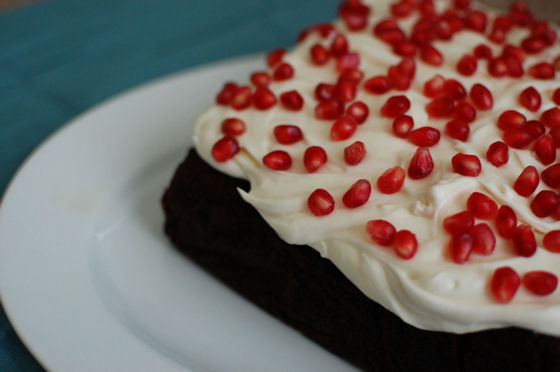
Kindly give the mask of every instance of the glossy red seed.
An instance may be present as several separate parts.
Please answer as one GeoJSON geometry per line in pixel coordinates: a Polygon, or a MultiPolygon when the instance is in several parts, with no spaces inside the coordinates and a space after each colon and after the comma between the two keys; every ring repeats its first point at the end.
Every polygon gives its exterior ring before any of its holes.
{"type": "Polygon", "coordinates": [[[409,110],[410,106],[410,101],[406,96],[402,95],[394,96],[388,98],[388,99],[385,103],[381,108],[381,114],[386,117],[393,118],[403,114],[409,110]]]}
{"type": "Polygon", "coordinates": [[[555,70],[554,66],[550,63],[546,62],[541,62],[530,67],[528,71],[531,76],[537,79],[541,79],[545,80],[550,79],[554,79],[555,75],[555,70]]]}
{"type": "Polygon", "coordinates": [[[224,135],[232,137],[239,136],[245,132],[246,128],[244,121],[240,119],[236,118],[226,118],[221,125],[221,130],[224,135]]]}
{"type": "Polygon", "coordinates": [[[462,232],[453,235],[448,245],[449,251],[451,258],[454,262],[458,264],[462,264],[468,261],[473,249],[473,240],[469,233],[462,232]]]}
{"type": "Polygon", "coordinates": [[[339,118],[332,124],[330,132],[330,139],[334,141],[340,141],[345,140],[351,137],[355,132],[357,128],[357,123],[354,117],[349,115],[344,115],[339,118]]]}
{"type": "Polygon", "coordinates": [[[349,165],[355,165],[361,162],[366,154],[366,149],[364,143],[360,141],[356,141],[344,149],[344,156],[345,162],[349,165]]]}
{"type": "Polygon", "coordinates": [[[345,71],[350,69],[354,69],[358,67],[360,63],[360,58],[358,54],[354,52],[350,52],[342,55],[337,58],[336,64],[336,68],[339,73],[343,73],[345,71]]]}
{"type": "Polygon", "coordinates": [[[556,275],[552,273],[544,271],[532,271],[524,274],[522,278],[522,282],[525,288],[530,292],[536,295],[543,296],[549,295],[555,291],[558,285],[558,279],[556,275]]]}
{"type": "Polygon", "coordinates": [[[507,75],[508,71],[508,66],[505,58],[503,57],[497,57],[490,59],[488,63],[487,68],[489,74],[494,77],[502,77],[507,75]]]}
{"type": "Polygon", "coordinates": [[[356,86],[353,82],[346,80],[341,80],[336,84],[335,89],[335,97],[339,99],[340,101],[344,102],[348,102],[354,100],[356,93],[356,86]]]}
{"type": "Polygon", "coordinates": [[[468,140],[470,129],[468,124],[460,120],[453,120],[445,124],[444,133],[451,138],[459,140],[464,142],[468,140]]]}
{"type": "Polygon", "coordinates": [[[244,86],[235,89],[231,98],[230,103],[231,107],[236,110],[243,110],[247,108],[251,105],[252,99],[252,95],[251,88],[244,86]]]}
{"type": "Polygon", "coordinates": [[[509,150],[508,146],[504,143],[500,141],[496,141],[490,145],[487,151],[487,159],[490,163],[496,167],[499,167],[507,163],[509,159],[509,150]]]}
{"type": "Polygon", "coordinates": [[[220,105],[229,105],[232,98],[236,89],[238,88],[237,84],[230,82],[224,85],[221,91],[217,94],[216,99],[216,103],[220,105]]]}
{"type": "Polygon", "coordinates": [[[414,4],[409,2],[401,1],[399,2],[393,3],[390,7],[391,14],[396,17],[398,18],[402,17],[406,17],[411,14],[414,8],[414,4]]]}
{"type": "Polygon", "coordinates": [[[468,231],[474,224],[474,216],[468,211],[464,211],[447,217],[443,220],[443,226],[446,231],[451,234],[455,234],[468,231]]]}
{"type": "Polygon", "coordinates": [[[431,127],[422,127],[412,131],[408,134],[407,139],[413,144],[419,147],[430,147],[435,145],[439,142],[440,138],[440,133],[438,129],[431,127]]]}
{"type": "Polygon", "coordinates": [[[325,101],[331,99],[333,99],[335,94],[335,85],[331,84],[323,83],[319,83],[316,87],[314,91],[315,97],[318,101],[325,101]]]}
{"type": "Polygon", "coordinates": [[[538,53],[545,48],[545,45],[543,41],[538,37],[533,36],[529,36],[522,41],[521,46],[523,50],[529,54],[534,54],[538,53]]]}
{"type": "Polygon", "coordinates": [[[554,145],[556,148],[560,148],[560,126],[556,126],[556,127],[551,128],[550,132],[548,133],[552,136],[554,145]]]}
{"type": "Polygon", "coordinates": [[[320,120],[333,120],[339,118],[343,114],[344,110],[344,104],[340,100],[336,99],[330,99],[323,101],[319,102],[315,108],[315,117],[320,120]]]}
{"type": "Polygon", "coordinates": [[[394,226],[389,222],[384,220],[379,219],[377,220],[371,220],[367,222],[366,227],[366,231],[373,241],[378,244],[382,246],[388,246],[393,245],[396,234],[396,230],[394,226]]]}
{"type": "Polygon", "coordinates": [[[545,133],[546,131],[544,124],[537,120],[529,120],[523,129],[525,131],[531,136],[531,138],[535,139],[539,137],[545,133]]]}
{"type": "Polygon", "coordinates": [[[285,92],[280,95],[280,101],[283,107],[289,110],[294,111],[298,111],[302,109],[304,102],[302,96],[295,90],[285,92]]]}
{"type": "Polygon", "coordinates": [[[456,101],[464,99],[467,95],[466,90],[462,84],[458,81],[454,79],[447,79],[444,84],[443,91],[444,95],[453,100],[456,101]]]}
{"type": "Polygon", "coordinates": [[[517,218],[515,212],[508,206],[501,206],[498,211],[496,215],[495,221],[498,234],[502,237],[508,239],[513,237],[515,230],[517,226],[517,218]]]}
{"type": "Polygon", "coordinates": [[[378,178],[377,182],[377,186],[380,191],[385,194],[392,194],[398,192],[402,187],[404,183],[405,177],[405,171],[401,166],[397,166],[387,170],[378,178]]]}
{"type": "Polygon", "coordinates": [[[349,208],[356,208],[363,205],[369,200],[371,193],[371,186],[369,181],[365,179],[360,179],[352,185],[344,195],[342,199],[345,206],[349,208]]]}
{"type": "Polygon", "coordinates": [[[412,117],[407,115],[398,115],[394,120],[392,126],[393,133],[398,137],[402,138],[406,138],[411,131],[414,126],[414,122],[412,117]]]}
{"type": "Polygon", "coordinates": [[[557,88],[553,93],[552,98],[554,102],[556,105],[560,105],[560,88],[557,88]]]}
{"type": "Polygon", "coordinates": [[[239,151],[239,146],[237,141],[233,137],[225,136],[216,142],[211,150],[211,154],[214,160],[218,162],[224,162],[234,157],[239,151]]]}
{"type": "Polygon", "coordinates": [[[271,79],[269,75],[265,72],[254,72],[256,73],[252,73],[250,79],[253,85],[257,87],[265,87],[269,85],[271,79]]]}
{"type": "Polygon", "coordinates": [[[465,19],[465,27],[474,31],[482,32],[486,29],[487,23],[487,16],[485,12],[479,11],[473,11],[468,13],[465,19]]]}
{"type": "Polygon", "coordinates": [[[396,66],[391,66],[388,70],[387,74],[391,85],[394,89],[403,91],[409,89],[411,82],[412,78],[408,77],[396,66]]]}
{"type": "Polygon", "coordinates": [[[501,267],[496,269],[492,277],[490,285],[492,295],[496,302],[503,304],[509,303],[515,295],[521,283],[521,280],[519,276],[512,268],[508,267],[501,267]]]}
{"type": "Polygon", "coordinates": [[[424,83],[423,94],[427,97],[432,98],[442,95],[445,83],[445,80],[442,76],[438,74],[429,80],[424,83]]]}
{"type": "Polygon", "coordinates": [[[526,128],[514,128],[506,130],[503,134],[503,138],[505,143],[511,147],[518,149],[522,149],[527,147],[533,140],[533,136],[528,132],[526,128]]]}
{"type": "Polygon", "coordinates": [[[286,80],[291,78],[294,74],[294,70],[292,66],[290,64],[286,63],[281,63],[281,64],[277,66],[272,75],[273,79],[273,80],[280,81],[286,80]]]}
{"type": "Polygon", "coordinates": [[[346,109],[346,114],[355,118],[356,122],[358,125],[364,123],[367,118],[369,115],[369,109],[367,105],[363,102],[361,101],[357,101],[353,103],[346,109]]]}
{"type": "Polygon", "coordinates": [[[495,249],[496,243],[496,238],[490,226],[484,223],[479,223],[471,228],[469,232],[473,240],[473,251],[479,254],[486,255],[491,255],[495,249]]]}
{"type": "Polygon", "coordinates": [[[426,63],[433,66],[440,66],[443,64],[443,60],[444,60],[442,55],[436,48],[429,44],[424,46],[420,49],[420,58],[426,63]]]}
{"type": "Polygon", "coordinates": [[[543,245],[545,249],[551,252],[556,253],[560,253],[560,230],[553,230],[551,231],[550,231],[546,234],[545,235],[543,239],[543,245]]]}
{"type": "Polygon", "coordinates": [[[533,212],[537,217],[542,218],[548,217],[552,215],[560,203],[560,197],[554,191],[548,190],[542,190],[535,196],[530,205],[530,207],[533,212]]]}
{"type": "Polygon", "coordinates": [[[526,197],[532,194],[536,189],[539,183],[539,175],[537,169],[533,166],[528,166],[523,170],[514,183],[513,187],[516,192],[520,195],[526,197]]]}
{"type": "Polygon", "coordinates": [[[443,96],[435,98],[426,105],[426,112],[431,116],[437,118],[450,117],[454,110],[454,103],[452,99],[447,96],[443,96]]]}
{"type": "Polygon", "coordinates": [[[531,86],[523,90],[520,94],[519,99],[519,103],[530,111],[536,111],[540,108],[541,104],[541,97],[539,92],[535,88],[531,86]]]}
{"type": "Polygon", "coordinates": [[[535,153],[540,162],[544,165],[548,165],[554,162],[556,158],[556,150],[552,136],[548,135],[543,135],[536,140],[534,144],[532,149],[535,153]]]}
{"type": "Polygon", "coordinates": [[[560,108],[554,107],[552,108],[547,110],[542,113],[540,119],[541,122],[548,127],[551,127],[560,126],[560,108]]]}
{"type": "Polygon", "coordinates": [[[334,210],[335,204],[333,197],[326,190],[322,189],[316,189],[308,198],[307,205],[310,212],[316,216],[324,216],[330,214],[334,210]]]}
{"type": "Polygon", "coordinates": [[[336,56],[340,56],[345,54],[348,50],[348,43],[344,35],[338,34],[333,38],[333,39],[329,50],[332,55],[336,56]]]}
{"type": "Polygon", "coordinates": [[[541,175],[544,183],[548,186],[552,188],[556,188],[560,187],[560,163],[557,163],[553,165],[544,170],[541,175]]]}
{"type": "Polygon", "coordinates": [[[278,125],[274,128],[273,133],[277,141],[282,144],[291,144],[295,143],[299,141],[303,138],[303,134],[301,130],[298,126],[292,125],[278,125]]]}
{"type": "Polygon", "coordinates": [[[471,88],[469,95],[471,99],[477,108],[481,110],[490,110],[493,106],[493,100],[491,92],[482,84],[476,83],[471,88]]]}
{"type": "Polygon", "coordinates": [[[500,129],[505,130],[513,128],[520,128],[524,126],[527,120],[525,116],[519,112],[514,110],[506,110],[498,117],[497,125],[500,129]]]}
{"type": "Polygon", "coordinates": [[[271,152],[264,156],[262,160],[264,165],[271,169],[276,170],[286,170],[290,168],[292,164],[292,160],[290,155],[286,152],[282,150],[276,150],[271,152]]]}
{"type": "Polygon", "coordinates": [[[402,41],[406,39],[406,36],[404,32],[397,26],[395,28],[387,29],[376,34],[379,38],[388,43],[392,45],[402,41]]]}
{"type": "Polygon", "coordinates": [[[514,247],[518,255],[525,257],[529,257],[533,255],[536,251],[537,246],[534,234],[530,226],[524,225],[520,225],[516,227],[514,232],[513,239],[514,247]]]}
{"type": "Polygon", "coordinates": [[[323,65],[329,61],[330,55],[329,51],[323,46],[320,44],[316,44],[311,47],[310,52],[311,62],[316,65],[323,65]]]}
{"type": "Polygon", "coordinates": [[[511,57],[505,58],[505,60],[507,68],[507,74],[509,77],[518,78],[524,75],[524,69],[522,63],[516,59],[511,57]]]}
{"type": "Polygon", "coordinates": [[[476,58],[470,55],[464,55],[459,61],[457,64],[457,71],[461,74],[467,76],[471,76],[476,71],[477,67],[477,62],[476,58]]]}
{"type": "Polygon", "coordinates": [[[388,77],[384,76],[375,76],[365,81],[364,85],[364,89],[368,92],[374,94],[383,94],[389,91],[392,87],[391,81],[388,77]]]}
{"type": "Polygon", "coordinates": [[[318,146],[312,146],[307,148],[304,154],[303,161],[305,167],[309,173],[314,173],[326,163],[328,159],[326,151],[322,147],[318,146]]]}
{"type": "Polygon", "coordinates": [[[431,156],[430,152],[428,148],[419,147],[411,159],[408,169],[408,174],[410,178],[416,180],[424,178],[430,175],[433,170],[434,166],[433,160],[431,156]]]}
{"type": "Polygon", "coordinates": [[[393,45],[393,52],[398,55],[405,57],[413,57],[416,53],[416,46],[411,42],[407,40],[403,40],[398,42],[393,45]]]}
{"type": "Polygon", "coordinates": [[[273,67],[279,64],[282,60],[286,52],[284,49],[277,49],[268,53],[268,54],[266,58],[267,65],[272,68],[273,67]]]}
{"type": "Polygon", "coordinates": [[[364,75],[363,71],[362,71],[357,68],[350,68],[341,73],[338,79],[338,82],[345,80],[350,82],[356,85],[363,79],[364,75]]]}
{"type": "Polygon", "coordinates": [[[276,104],[277,100],[273,92],[267,88],[263,87],[257,87],[253,95],[253,104],[257,110],[266,110],[272,107],[276,104]]]}
{"type": "Polygon", "coordinates": [[[472,105],[465,100],[461,100],[456,103],[453,115],[454,119],[459,120],[465,123],[470,123],[475,120],[477,115],[476,111],[472,105]]]}
{"type": "Polygon", "coordinates": [[[468,211],[472,213],[474,217],[485,220],[493,218],[495,216],[498,209],[497,203],[486,195],[479,192],[473,192],[467,200],[466,206],[468,211]]]}
{"type": "Polygon", "coordinates": [[[489,46],[482,44],[480,44],[475,47],[473,52],[475,57],[479,59],[488,59],[492,58],[493,53],[489,46]]]}
{"type": "Polygon", "coordinates": [[[414,234],[408,230],[401,230],[396,233],[393,245],[393,248],[398,257],[405,259],[410,259],[417,253],[418,243],[415,234],[414,234]]]}
{"type": "Polygon", "coordinates": [[[454,155],[451,160],[453,171],[464,176],[473,177],[477,177],[481,172],[481,165],[480,161],[476,155],[472,155],[459,153],[454,155]]]}
{"type": "Polygon", "coordinates": [[[352,31],[357,31],[362,29],[367,26],[367,19],[370,12],[370,8],[361,2],[356,0],[349,0],[342,3],[338,10],[338,13],[345,23],[348,29],[352,31]]]}

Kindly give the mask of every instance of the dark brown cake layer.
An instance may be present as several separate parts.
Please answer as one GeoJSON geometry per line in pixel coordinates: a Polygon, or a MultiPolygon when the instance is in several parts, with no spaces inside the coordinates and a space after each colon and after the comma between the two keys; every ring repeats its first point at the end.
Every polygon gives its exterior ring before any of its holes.
{"type": "Polygon", "coordinates": [[[329,261],[324,259],[310,247],[289,245],[282,241],[253,208],[241,199],[236,188],[248,189],[248,183],[217,172],[201,160],[195,151],[191,150],[185,161],[179,166],[162,200],[166,216],[165,231],[177,248],[230,287],[265,310],[298,330],[327,349],[365,370],[384,371],[560,371],[560,339],[517,328],[493,330],[463,335],[420,330],[403,322],[396,316],[366,297],[329,261]]]}

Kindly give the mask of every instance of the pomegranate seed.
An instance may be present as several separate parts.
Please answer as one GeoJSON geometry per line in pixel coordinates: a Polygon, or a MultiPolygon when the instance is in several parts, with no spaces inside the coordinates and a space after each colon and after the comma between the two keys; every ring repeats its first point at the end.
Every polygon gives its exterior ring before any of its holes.
{"type": "Polygon", "coordinates": [[[481,110],[487,110],[493,108],[493,100],[492,95],[488,89],[482,84],[477,83],[472,86],[469,94],[471,99],[477,108],[481,110]]]}
{"type": "Polygon", "coordinates": [[[315,108],[315,118],[322,120],[333,120],[339,118],[343,114],[344,110],[344,106],[342,102],[337,99],[330,99],[323,101],[319,102],[315,108]]]}
{"type": "Polygon", "coordinates": [[[556,126],[551,129],[549,133],[552,136],[554,145],[556,148],[560,148],[560,126],[556,126]]]}
{"type": "Polygon", "coordinates": [[[540,108],[541,104],[541,97],[539,92],[532,86],[527,88],[522,91],[519,97],[519,103],[524,107],[530,111],[536,111],[540,108]]]}
{"type": "Polygon", "coordinates": [[[364,123],[367,118],[369,115],[369,109],[367,105],[361,101],[357,101],[353,103],[346,109],[346,114],[353,117],[358,125],[364,123]]]}
{"type": "Polygon", "coordinates": [[[486,29],[487,23],[487,15],[480,11],[474,11],[466,15],[465,22],[465,27],[474,31],[482,32],[486,29]]]}
{"type": "Polygon", "coordinates": [[[494,27],[498,29],[506,31],[510,30],[511,26],[511,21],[508,17],[504,16],[496,16],[494,20],[494,27]]]}
{"type": "Polygon", "coordinates": [[[410,58],[404,58],[395,66],[396,68],[398,73],[402,75],[404,77],[410,80],[415,76],[416,67],[414,59],[410,58]]]}
{"type": "Polygon", "coordinates": [[[489,35],[488,34],[488,39],[494,42],[495,43],[503,43],[505,40],[506,35],[505,31],[494,27],[491,31],[489,35]]]}
{"type": "Polygon", "coordinates": [[[419,147],[409,163],[408,174],[410,178],[416,180],[424,178],[430,175],[433,170],[434,166],[433,160],[431,156],[430,152],[428,148],[419,147]]]}
{"type": "Polygon", "coordinates": [[[459,61],[457,65],[457,71],[461,74],[467,76],[471,76],[476,71],[477,67],[477,62],[476,58],[470,55],[464,55],[459,61]]]}
{"type": "Polygon", "coordinates": [[[496,241],[495,235],[491,229],[488,225],[484,223],[480,223],[471,228],[469,232],[473,240],[473,251],[480,254],[485,255],[491,255],[495,249],[496,241]]]}
{"type": "Polygon", "coordinates": [[[550,217],[556,209],[560,201],[560,197],[554,191],[548,190],[542,190],[535,196],[530,205],[531,209],[536,216],[540,218],[550,217]]]}
{"type": "Polygon", "coordinates": [[[281,81],[289,79],[294,75],[294,70],[292,66],[290,64],[286,63],[281,63],[274,71],[272,76],[274,80],[279,81],[281,81]]]}
{"type": "Polygon", "coordinates": [[[346,25],[349,30],[354,31],[361,30],[367,26],[367,18],[370,12],[370,8],[359,1],[353,0],[349,0],[344,2],[343,2],[339,8],[339,15],[344,21],[346,25]]]}
{"type": "Polygon", "coordinates": [[[557,276],[549,272],[543,271],[532,271],[524,274],[522,280],[524,287],[530,292],[536,295],[543,296],[549,295],[556,290],[558,284],[558,280],[557,276]]]}
{"type": "Polygon", "coordinates": [[[516,227],[514,232],[513,239],[515,249],[518,255],[525,257],[529,257],[533,255],[536,251],[537,246],[534,234],[530,226],[524,225],[520,225],[516,227]]]}
{"type": "Polygon", "coordinates": [[[494,217],[498,209],[497,203],[486,195],[479,192],[473,192],[469,197],[466,204],[468,211],[472,213],[474,217],[486,220],[494,217]]]}
{"type": "Polygon", "coordinates": [[[488,46],[483,44],[478,44],[475,48],[473,52],[475,57],[479,59],[491,59],[493,55],[492,51],[488,46]]]}
{"type": "Polygon", "coordinates": [[[277,100],[274,94],[268,88],[262,87],[257,87],[257,88],[253,96],[253,103],[255,107],[259,110],[266,110],[270,108],[276,104],[277,100]]]}
{"type": "Polygon", "coordinates": [[[341,73],[347,70],[356,68],[358,67],[360,62],[360,58],[358,54],[354,52],[349,52],[338,57],[336,63],[336,68],[339,73],[341,73]]]}
{"type": "Polygon", "coordinates": [[[320,44],[316,44],[311,47],[310,51],[311,59],[312,63],[316,65],[323,65],[328,62],[329,58],[330,58],[330,54],[328,50],[320,44]]]}
{"type": "Polygon", "coordinates": [[[351,82],[356,85],[363,79],[364,75],[363,71],[360,70],[356,68],[351,68],[342,72],[342,73],[339,77],[338,82],[345,80],[351,82]]]}
{"type": "Polygon", "coordinates": [[[221,130],[223,134],[227,136],[232,137],[238,136],[244,133],[246,129],[245,123],[241,119],[235,118],[226,118],[221,125],[221,130]]]}
{"type": "Polygon", "coordinates": [[[309,173],[314,173],[326,163],[328,159],[327,155],[325,151],[322,147],[316,146],[312,146],[307,148],[304,154],[303,160],[305,167],[309,173]]]}
{"type": "Polygon", "coordinates": [[[382,21],[375,27],[375,33],[377,37],[378,37],[387,43],[394,45],[398,42],[405,40],[406,37],[403,31],[402,31],[395,22],[395,26],[391,28],[387,28],[381,27],[379,31],[377,31],[378,27],[383,25],[386,21],[382,21]]]}
{"type": "Polygon", "coordinates": [[[461,121],[465,123],[469,123],[473,122],[476,118],[476,111],[472,105],[466,101],[462,100],[456,103],[453,115],[454,118],[461,121]]]}
{"type": "Polygon", "coordinates": [[[508,206],[501,206],[498,211],[496,217],[495,221],[498,234],[504,238],[508,239],[513,237],[515,230],[517,226],[517,218],[514,211],[508,206]]]}
{"type": "Polygon", "coordinates": [[[225,84],[221,91],[217,94],[216,99],[216,103],[220,105],[229,105],[234,94],[238,87],[235,83],[230,82],[225,84]]]}
{"type": "Polygon", "coordinates": [[[405,176],[405,172],[403,168],[399,166],[397,166],[387,170],[378,178],[377,182],[377,186],[380,191],[385,194],[392,194],[398,192],[402,187],[404,183],[405,176]]]}
{"type": "Polygon", "coordinates": [[[453,2],[453,6],[458,9],[466,9],[470,7],[470,0],[454,0],[453,2]]]}
{"type": "Polygon", "coordinates": [[[513,110],[507,110],[500,115],[498,119],[497,126],[503,130],[507,130],[513,128],[519,128],[523,127],[526,123],[526,117],[522,114],[517,111],[513,110]]]}
{"type": "Polygon", "coordinates": [[[468,139],[470,131],[469,125],[460,120],[452,120],[445,125],[445,134],[450,137],[464,142],[468,139]]]}
{"type": "Polygon", "coordinates": [[[277,141],[282,144],[291,144],[295,143],[299,141],[303,138],[303,134],[299,127],[294,125],[278,125],[274,128],[273,133],[277,141]]]}
{"type": "Polygon", "coordinates": [[[286,52],[285,49],[277,49],[272,51],[267,55],[266,59],[267,65],[271,68],[279,64],[282,60],[286,52]]]}
{"type": "Polygon", "coordinates": [[[280,96],[280,100],[284,108],[294,111],[298,111],[302,109],[304,103],[303,99],[299,93],[295,90],[291,90],[283,93],[280,96]]]}
{"type": "Polygon", "coordinates": [[[430,102],[426,105],[426,112],[431,116],[436,118],[449,117],[453,113],[454,109],[454,104],[453,100],[446,96],[444,96],[435,98],[430,102]]]}
{"type": "Polygon", "coordinates": [[[335,92],[335,85],[331,84],[321,83],[319,83],[316,87],[314,91],[315,97],[320,101],[325,101],[334,98],[335,92]]]}
{"type": "Polygon", "coordinates": [[[541,175],[544,183],[548,186],[552,188],[556,188],[560,187],[560,163],[557,163],[553,165],[544,170],[541,175]]]}
{"type": "Polygon", "coordinates": [[[345,206],[349,208],[356,208],[365,204],[369,200],[371,193],[371,186],[368,180],[364,179],[360,179],[352,185],[344,195],[342,200],[345,206]]]}
{"type": "Polygon", "coordinates": [[[416,254],[418,246],[417,240],[415,234],[414,234],[408,230],[401,230],[396,233],[394,240],[393,248],[398,257],[405,259],[410,259],[416,254]]]}
{"type": "Polygon", "coordinates": [[[469,211],[465,211],[446,217],[443,221],[443,226],[446,231],[451,234],[455,234],[468,231],[474,224],[474,217],[469,211]]]}
{"type": "Polygon", "coordinates": [[[547,165],[552,163],[556,158],[556,149],[554,145],[554,141],[551,135],[543,135],[535,141],[533,148],[538,158],[543,165],[547,165]]]}
{"type": "Polygon", "coordinates": [[[355,84],[350,81],[346,80],[342,80],[337,83],[335,87],[335,97],[339,99],[340,101],[345,102],[351,101],[355,99],[356,93],[356,88],[355,84]]]}
{"type": "Polygon", "coordinates": [[[405,90],[409,89],[411,82],[412,78],[405,76],[398,66],[391,66],[388,70],[388,77],[390,81],[392,87],[398,90],[405,90]]]}
{"type": "Polygon", "coordinates": [[[518,274],[511,268],[506,266],[507,267],[501,267],[495,270],[491,280],[491,292],[495,300],[499,303],[503,304],[508,303],[512,300],[516,293],[521,283],[521,280],[518,274]]]}
{"type": "Polygon", "coordinates": [[[407,115],[398,115],[394,120],[392,125],[393,133],[397,136],[401,138],[406,138],[414,126],[414,122],[412,117],[407,115]]]}
{"type": "Polygon", "coordinates": [[[518,194],[522,196],[527,197],[533,193],[536,189],[539,183],[539,175],[537,169],[533,166],[528,166],[523,170],[514,183],[513,188],[518,194]]]}
{"type": "Polygon", "coordinates": [[[415,45],[411,42],[406,40],[403,40],[398,42],[393,45],[393,52],[398,55],[405,57],[413,57],[416,53],[416,49],[415,45]]]}
{"type": "Polygon", "coordinates": [[[467,97],[466,91],[463,85],[458,81],[454,79],[449,79],[445,81],[444,86],[444,95],[445,95],[449,98],[455,101],[463,99],[467,97]]]}
{"type": "Polygon", "coordinates": [[[409,110],[410,106],[410,101],[406,96],[402,95],[394,96],[389,98],[381,108],[381,114],[386,117],[393,118],[403,114],[409,110]]]}
{"type": "Polygon", "coordinates": [[[402,2],[393,3],[390,8],[391,12],[392,15],[398,18],[405,17],[406,17],[411,14],[412,11],[414,6],[413,4],[407,2],[401,1],[402,2]]]}
{"type": "Polygon", "coordinates": [[[560,108],[554,107],[552,108],[547,110],[542,113],[540,119],[541,122],[548,127],[551,127],[560,126],[560,108]]]}
{"type": "Polygon", "coordinates": [[[545,44],[544,43],[540,38],[533,36],[529,36],[522,41],[521,46],[523,50],[529,54],[534,54],[538,53],[545,48],[545,44]]]}
{"type": "Polygon", "coordinates": [[[348,52],[348,43],[344,35],[338,34],[334,37],[334,38],[331,44],[330,49],[330,53],[336,57],[343,55],[348,52]]]}
{"type": "Polygon", "coordinates": [[[507,75],[514,78],[518,78],[524,75],[524,69],[522,63],[516,59],[511,57],[509,57],[505,59],[505,60],[507,68],[507,75]]]}
{"type": "Polygon", "coordinates": [[[462,232],[453,235],[449,243],[449,252],[451,257],[454,262],[458,264],[462,264],[466,262],[469,258],[472,251],[474,242],[472,237],[468,233],[462,232]]]}
{"type": "Polygon", "coordinates": [[[542,79],[544,80],[549,79],[553,79],[555,76],[555,70],[554,66],[550,63],[546,62],[541,62],[530,67],[528,71],[531,76],[537,79],[542,79]]]}
{"type": "Polygon", "coordinates": [[[340,141],[345,140],[349,138],[353,135],[357,128],[357,123],[354,117],[349,115],[344,115],[336,120],[331,127],[330,136],[331,140],[336,141],[340,141]]]}
{"type": "Polygon", "coordinates": [[[557,88],[553,93],[552,99],[556,105],[560,105],[560,88],[557,88]]]}
{"type": "Polygon", "coordinates": [[[471,155],[460,153],[454,155],[451,160],[453,171],[464,176],[477,177],[481,172],[481,165],[480,161],[476,155],[471,155]]]}
{"type": "Polygon", "coordinates": [[[394,226],[389,222],[384,220],[379,219],[377,220],[371,220],[367,222],[366,227],[366,231],[374,242],[382,246],[389,246],[393,244],[396,234],[396,230],[394,226]]]}
{"type": "Polygon", "coordinates": [[[364,143],[360,141],[356,141],[344,149],[344,156],[345,162],[349,165],[355,165],[361,162],[366,153],[366,149],[364,143]]]}
{"type": "Polygon", "coordinates": [[[252,74],[251,75],[250,80],[254,86],[259,87],[265,87],[269,85],[271,79],[269,75],[265,72],[256,72],[252,74]]]}
{"type": "Polygon", "coordinates": [[[437,66],[441,66],[443,63],[443,57],[441,53],[435,48],[431,45],[426,45],[420,49],[420,58],[426,63],[430,65],[437,66]]]}
{"type": "Polygon", "coordinates": [[[213,147],[211,151],[212,156],[216,162],[224,162],[234,157],[239,151],[239,146],[237,141],[233,137],[225,136],[216,142],[213,147]]]}
{"type": "Polygon", "coordinates": [[[549,232],[544,236],[543,241],[543,245],[545,249],[551,252],[556,253],[560,253],[560,230],[554,230],[549,232]]]}
{"type": "Polygon", "coordinates": [[[488,161],[496,167],[499,167],[507,163],[509,159],[509,150],[508,146],[504,143],[500,141],[496,141],[489,146],[487,153],[487,157],[488,161]]]}
{"type": "Polygon", "coordinates": [[[439,130],[432,127],[423,127],[414,130],[409,133],[407,139],[412,143],[417,146],[422,147],[430,147],[435,145],[439,142],[440,138],[440,134],[439,130]]]}
{"type": "Polygon", "coordinates": [[[251,105],[252,99],[252,93],[250,87],[243,86],[235,89],[231,98],[230,103],[231,107],[236,110],[243,110],[247,108],[251,105]]]}
{"type": "Polygon", "coordinates": [[[275,150],[264,156],[262,160],[264,165],[271,169],[276,170],[286,170],[290,168],[292,164],[292,160],[290,155],[286,152],[282,150],[275,150]]]}
{"type": "Polygon", "coordinates": [[[376,76],[369,79],[364,83],[364,89],[368,92],[374,94],[383,94],[389,91],[392,87],[391,81],[388,77],[384,76],[376,76]]]}
{"type": "Polygon", "coordinates": [[[444,86],[445,82],[445,80],[440,74],[436,75],[432,78],[424,83],[423,93],[426,97],[433,98],[438,96],[443,93],[444,86]]]}
{"type": "Polygon", "coordinates": [[[545,133],[546,131],[544,124],[537,120],[529,120],[523,129],[531,136],[531,138],[535,139],[539,137],[545,133]]]}
{"type": "Polygon", "coordinates": [[[525,53],[522,49],[517,47],[510,44],[506,44],[503,48],[502,53],[502,57],[507,58],[513,58],[519,61],[519,62],[523,62],[525,58],[525,53]]]}
{"type": "Polygon", "coordinates": [[[334,210],[335,204],[333,197],[326,190],[322,189],[317,189],[309,195],[307,203],[308,209],[316,216],[324,216],[330,214],[334,210]]]}
{"type": "Polygon", "coordinates": [[[505,131],[503,135],[504,142],[511,147],[518,149],[522,149],[527,147],[533,140],[533,136],[528,132],[526,128],[512,128],[505,131]]]}

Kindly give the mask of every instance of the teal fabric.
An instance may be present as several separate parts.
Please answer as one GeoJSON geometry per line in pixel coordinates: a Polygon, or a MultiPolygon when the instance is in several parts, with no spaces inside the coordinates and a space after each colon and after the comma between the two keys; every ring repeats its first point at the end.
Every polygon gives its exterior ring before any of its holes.
{"type": "MultiPolygon", "coordinates": [[[[334,16],[338,0],[131,0],[49,0],[0,15],[0,195],[4,193],[9,181],[27,156],[50,134],[66,122],[88,108],[124,90],[163,75],[208,62],[293,44],[300,30],[311,23],[331,20],[334,16]]],[[[18,338],[5,315],[0,308],[0,371],[33,371],[42,369],[18,338]]]]}

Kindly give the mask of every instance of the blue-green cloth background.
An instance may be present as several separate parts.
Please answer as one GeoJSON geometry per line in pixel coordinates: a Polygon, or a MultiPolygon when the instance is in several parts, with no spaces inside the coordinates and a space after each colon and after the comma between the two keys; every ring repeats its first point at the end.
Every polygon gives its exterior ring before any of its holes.
{"type": "MultiPolygon", "coordinates": [[[[0,196],[4,193],[9,181],[27,156],[50,134],[66,122],[90,107],[122,91],[160,76],[197,65],[254,52],[270,50],[280,46],[292,46],[301,28],[313,23],[332,20],[339,0],[53,0],[49,0],[0,14],[0,196]]],[[[2,310],[0,308],[0,371],[33,371],[42,369],[18,338],[2,310]]],[[[41,317],[41,309],[36,309],[37,317],[41,317]]]]}

